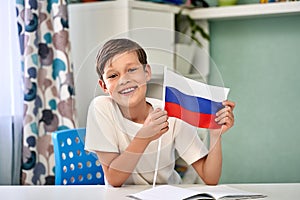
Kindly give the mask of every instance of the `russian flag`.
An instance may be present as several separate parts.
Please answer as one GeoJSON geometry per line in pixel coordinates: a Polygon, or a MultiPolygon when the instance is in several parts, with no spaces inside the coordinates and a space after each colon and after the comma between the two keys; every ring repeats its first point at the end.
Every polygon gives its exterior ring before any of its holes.
{"type": "Polygon", "coordinates": [[[184,77],[173,72],[169,70],[165,66],[164,75],[164,96],[165,109],[168,113],[168,117],[175,117],[184,121],[194,126],[201,128],[217,129],[221,127],[221,125],[218,125],[215,121],[216,114],[222,107],[223,109],[222,101],[226,100],[229,92],[229,88],[225,88],[216,86],[209,85],[184,77]]]}

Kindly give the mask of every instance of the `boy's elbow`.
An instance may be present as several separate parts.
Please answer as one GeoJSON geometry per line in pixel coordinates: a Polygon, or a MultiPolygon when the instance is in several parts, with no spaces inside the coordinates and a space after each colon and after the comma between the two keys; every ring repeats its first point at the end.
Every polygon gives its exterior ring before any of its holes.
{"type": "Polygon", "coordinates": [[[218,181],[212,181],[210,182],[205,182],[205,184],[210,186],[214,186],[218,185],[218,181]]]}
{"type": "Polygon", "coordinates": [[[123,183],[117,180],[107,180],[107,181],[109,184],[110,185],[114,187],[120,187],[124,184],[123,183]]]}
{"type": "Polygon", "coordinates": [[[111,186],[116,187],[122,187],[123,184],[111,184],[111,186]]]}
{"type": "Polygon", "coordinates": [[[214,186],[219,184],[219,178],[212,178],[204,180],[204,183],[207,185],[214,186]]]}

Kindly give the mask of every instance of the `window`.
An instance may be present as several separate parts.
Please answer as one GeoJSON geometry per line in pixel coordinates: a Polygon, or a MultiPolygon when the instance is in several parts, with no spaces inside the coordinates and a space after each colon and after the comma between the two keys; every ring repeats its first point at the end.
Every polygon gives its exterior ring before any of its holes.
{"type": "Polygon", "coordinates": [[[0,162],[0,173],[1,175],[0,184],[18,184],[20,178],[21,147],[22,111],[23,100],[22,89],[22,78],[19,45],[16,17],[15,1],[1,1],[0,4],[1,9],[0,16],[0,24],[1,28],[0,35],[0,55],[1,59],[0,70],[0,78],[1,82],[0,87],[0,92],[1,96],[0,101],[0,159],[6,162],[0,162]]]}

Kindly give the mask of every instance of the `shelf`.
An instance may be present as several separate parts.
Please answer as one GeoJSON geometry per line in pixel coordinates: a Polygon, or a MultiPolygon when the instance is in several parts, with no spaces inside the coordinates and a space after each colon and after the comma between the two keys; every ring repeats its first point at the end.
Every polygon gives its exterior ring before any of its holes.
{"type": "Polygon", "coordinates": [[[203,8],[195,9],[189,11],[189,15],[194,19],[199,19],[214,20],[219,19],[242,18],[249,18],[267,16],[279,16],[291,14],[300,14],[300,2],[277,2],[279,3],[256,4],[238,5],[234,6],[218,7],[203,8]]]}
{"type": "MultiPolygon", "coordinates": [[[[129,0],[129,4],[131,7],[132,8],[140,9],[141,10],[152,10],[164,12],[170,12],[175,14],[179,12],[181,8],[181,7],[170,4],[156,3],[147,1],[133,0],[129,0]]],[[[125,1],[123,0],[116,0],[119,1],[125,1]]]]}
{"type": "Polygon", "coordinates": [[[118,0],[114,1],[99,1],[95,2],[77,3],[73,3],[68,6],[71,12],[74,11],[83,11],[96,10],[103,9],[120,8],[127,8],[128,6],[128,1],[121,0],[118,0]]]}

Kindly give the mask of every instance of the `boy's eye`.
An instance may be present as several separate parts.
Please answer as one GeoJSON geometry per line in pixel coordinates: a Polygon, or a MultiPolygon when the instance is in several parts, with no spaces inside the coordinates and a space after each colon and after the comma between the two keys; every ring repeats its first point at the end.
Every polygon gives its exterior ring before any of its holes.
{"type": "Polygon", "coordinates": [[[108,75],[107,78],[110,79],[117,77],[117,75],[115,74],[110,74],[112,75],[108,75]]]}
{"type": "Polygon", "coordinates": [[[128,72],[133,72],[137,70],[139,68],[132,68],[128,69],[128,72]]]}

